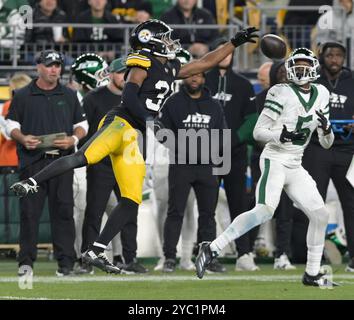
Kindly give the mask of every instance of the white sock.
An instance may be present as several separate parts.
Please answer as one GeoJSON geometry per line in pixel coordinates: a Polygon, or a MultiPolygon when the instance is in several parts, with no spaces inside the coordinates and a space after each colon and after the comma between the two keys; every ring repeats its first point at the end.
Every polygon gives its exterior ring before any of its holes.
{"type": "Polygon", "coordinates": [[[210,246],[211,251],[215,252],[218,256],[224,247],[225,248],[228,244],[228,243],[232,241],[233,240],[229,240],[224,233],[226,232],[224,232],[211,243],[210,246]]]}
{"type": "Polygon", "coordinates": [[[94,242],[93,245],[94,247],[99,248],[93,251],[97,254],[97,252],[101,253],[102,252],[105,250],[106,250],[107,246],[103,244],[96,242],[94,242]]]}
{"type": "Polygon", "coordinates": [[[308,217],[310,221],[307,233],[307,245],[308,249],[307,258],[306,268],[305,270],[309,275],[314,276],[318,274],[320,270],[322,256],[324,245],[326,230],[329,215],[325,207],[316,210],[311,212],[305,212],[308,217]]]}
{"type": "Polygon", "coordinates": [[[211,250],[216,252],[218,254],[232,241],[238,238],[256,226],[268,220],[273,216],[274,210],[266,205],[256,205],[256,207],[249,211],[243,213],[237,216],[221,235],[212,242],[210,246],[211,250]]]}
{"type": "Polygon", "coordinates": [[[319,273],[321,264],[321,260],[324,246],[322,245],[316,246],[312,246],[308,245],[307,261],[306,266],[306,270],[305,268],[306,273],[312,276],[316,276],[319,273]]]}

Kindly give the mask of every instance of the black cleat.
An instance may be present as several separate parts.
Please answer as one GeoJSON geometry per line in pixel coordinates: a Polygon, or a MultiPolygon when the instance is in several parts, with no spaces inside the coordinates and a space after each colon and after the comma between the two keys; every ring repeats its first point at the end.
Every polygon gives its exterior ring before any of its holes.
{"type": "Polygon", "coordinates": [[[105,253],[103,252],[96,255],[93,250],[87,250],[82,256],[82,258],[83,262],[88,263],[86,264],[92,265],[108,273],[119,274],[121,273],[121,269],[116,266],[109,261],[105,253]]]}
{"type": "Polygon", "coordinates": [[[139,263],[135,257],[134,260],[128,264],[124,265],[122,269],[122,273],[129,274],[140,274],[147,273],[149,270],[139,263]]]}
{"type": "Polygon", "coordinates": [[[88,274],[93,275],[94,273],[93,266],[85,262],[80,259],[79,263],[78,264],[77,268],[76,268],[74,273],[77,274],[88,274]]]}
{"type": "Polygon", "coordinates": [[[30,179],[23,180],[12,185],[10,188],[17,196],[22,197],[26,196],[29,192],[34,193],[38,192],[38,187],[37,182],[32,178],[28,178],[30,179]]]}
{"type": "Polygon", "coordinates": [[[206,272],[209,273],[224,273],[226,272],[226,268],[219,262],[217,258],[213,258],[209,264],[206,268],[206,272]]]}
{"type": "Polygon", "coordinates": [[[176,260],[174,259],[168,258],[170,259],[166,259],[163,265],[163,267],[162,271],[166,273],[168,273],[175,272],[176,268],[176,260]]]}
{"type": "Polygon", "coordinates": [[[308,274],[305,272],[302,279],[302,283],[307,286],[323,287],[331,288],[329,287],[339,286],[339,284],[334,282],[329,279],[328,275],[327,275],[323,273],[319,273],[315,276],[312,276],[308,274]]]}
{"type": "Polygon", "coordinates": [[[212,262],[213,258],[216,258],[216,253],[213,253],[210,248],[210,243],[212,242],[207,242],[205,241],[200,244],[199,252],[195,262],[197,274],[198,278],[202,279],[207,268],[210,264],[212,262]]]}
{"type": "Polygon", "coordinates": [[[74,275],[74,273],[72,269],[67,267],[60,267],[56,272],[56,276],[59,277],[63,277],[70,276],[74,275]]]}

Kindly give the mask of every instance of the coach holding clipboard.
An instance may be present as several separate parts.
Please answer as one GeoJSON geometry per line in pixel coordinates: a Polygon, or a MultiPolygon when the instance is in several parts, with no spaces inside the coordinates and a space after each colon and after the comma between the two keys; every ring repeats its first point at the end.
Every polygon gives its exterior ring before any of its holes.
{"type": "MultiPolygon", "coordinates": [[[[20,179],[26,179],[42,169],[55,159],[72,153],[77,142],[86,135],[88,127],[75,92],[59,83],[60,78],[64,70],[64,60],[61,54],[52,50],[46,50],[41,53],[37,60],[37,66],[38,78],[33,80],[30,84],[15,93],[7,118],[7,132],[17,143],[17,149],[20,165],[20,179]],[[53,134],[57,134],[57,138],[48,144],[48,138],[53,137],[53,134]],[[42,144],[45,139],[46,145],[42,144]]],[[[18,259],[19,265],[19,276],[26,272],[32,272],[37,253],[37,242],[39,223],[45,201],[48,196],[48,202],[54,251],[54,255],[58,262],[58,269],[56,273],[59,276],[69,275],[73,267],[75,256],[74,245],[75,233],[73,215],[73,172],[71,171],[45,182],[41,187],[40,191],[31,196],[20,199],[20,250],[18,259]]]]}

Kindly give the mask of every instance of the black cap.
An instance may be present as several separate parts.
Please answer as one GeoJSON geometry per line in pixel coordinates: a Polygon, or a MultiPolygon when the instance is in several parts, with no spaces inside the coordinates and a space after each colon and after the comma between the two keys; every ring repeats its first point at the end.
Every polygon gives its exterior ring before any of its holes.
{"type": "Polygon", "coordinates": [[[46,50],[41,52],[37,60],[36,59],[37,64],[43,64],[46,66],[48,66],[54,63],[64,64],[62,63],[64,63],[62,54],[54,50],[46,50]]]}
{"type": "Polygon", "coordinates": [[[342,43],[334,41],[329,41],[322,44],[321,45],[321,54],[322,54],[329,48],[338,48],[342,50],[345,55],[346,53],[346,48],[342,43]]]}
{"type": "Polygon", "coordinates": [[[125,71],[127,68],[126,63],[125,65],[126,58],[119,58],[112,61],[109,67],[109,72],[113,73],[116,72],[120,73],[125,71]]]}

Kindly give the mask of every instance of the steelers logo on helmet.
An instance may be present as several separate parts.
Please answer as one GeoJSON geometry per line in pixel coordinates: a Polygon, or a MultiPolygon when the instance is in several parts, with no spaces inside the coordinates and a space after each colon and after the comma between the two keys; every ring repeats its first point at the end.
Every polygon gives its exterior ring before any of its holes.
{"type": "Polygon", "coordinates": [[[315,81],[319,76],[318,74],[319,62],[318,60],[312,51],[306,48],[298,48],[293,51],[289,57],[285,62],[285,66],[287,74],[287,78],[289,81],[301,86],[307,83],[315,81]]]}
{"type": "Polygon", "coordinates": [[[171,34],[173,29],[163,22],[155,19],[151,19],[141,23],[135,27],[129,39],[130,45],[133,51],[143,50],[147,50],[153,55],[161,57],[165,57],[172,60],[176,58],[176,52],[180,50],[181,46],[178,39],[175,40],[171,38],[171,34]]]}
{"type": "Polygon", "coordinates": [[[138,34],[138,39],[143,43],[147,43],[151,40],[152,36],[152,34],[149,29],[145,29],[141,30],[138,34]]]}

